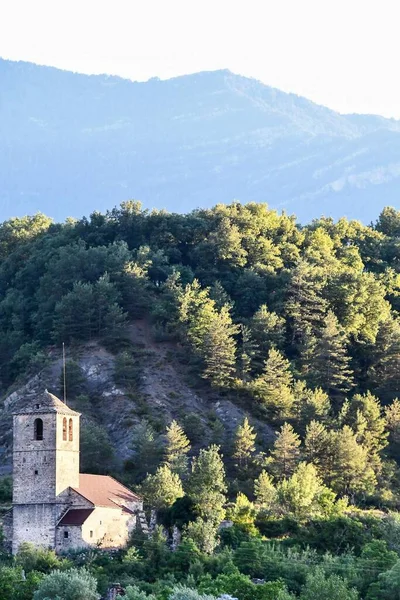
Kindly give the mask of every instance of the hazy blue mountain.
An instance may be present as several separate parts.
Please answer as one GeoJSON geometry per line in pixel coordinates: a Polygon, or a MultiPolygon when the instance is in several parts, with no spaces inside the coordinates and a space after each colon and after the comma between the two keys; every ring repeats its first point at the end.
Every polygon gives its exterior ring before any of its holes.
{"type": "Polygon", "coordinates": [[[57,219],[103,210],[129,198],[141,199],[145,206],[181,211],[234,200],[267,202],[273,207],[295,213],[304,221],[324,214],[339,217],[343,215],[368,221],[375,219],[384,205],[400,206],[400,122],[369,115],[342,115],[297,96],[268,87],[258,81],[235,75],[228,71],[205,72],[164,81],[153,79],[143,84],[109,76],[87,76],[22,62],[0,61],[0,219],[41,210],[57,219]]]}

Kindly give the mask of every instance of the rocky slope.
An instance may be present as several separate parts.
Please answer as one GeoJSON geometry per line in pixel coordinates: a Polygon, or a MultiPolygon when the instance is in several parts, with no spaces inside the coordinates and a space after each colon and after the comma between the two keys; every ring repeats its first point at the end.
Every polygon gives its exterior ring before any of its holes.
{"type": "MultiPolygon", "coordinates": [[[[145,417],[163,427],[175,418],[181,422],[188,414],[197,414],[204,429],[202,444],[213,440],[213,429],[217,421],[224,432],[232,434],[246,413],[229,398],[215,395],[206,390],[196,390],[188,384],[185,369],[176,358],[176,347],[168,343],[154,342],[148,324],[141,320],[130,325],[130,335],[137,350],[140,375],[137,396],[133,395],[114,381],[115,356],[94,342],[68,352],[80,366],[85,376],[85,388],[92,402],[82,404],[78,401],[69,400],[68,405],[82,413],[82,423],[90,421],[105,427],[116,452],[117,457],[121,462],[133,455],[130,446],[132,428],[141,418],[145,417]]],[[[49,365],[22,385],[18,386],[0,402],[0,475],[11,472],[12,444],[12,413],[32,401],[36,394],[46,389],[60,397],[60,376],[63,363],[58,351],[51,350],[49,365]]],[[[274,434],[268,426],[253,419],[264,443],[268,443],[274,434]]]]}
{"type": "Polygon", "coordinates": [[[374,116],[360,115],[341,115],[295,95],[284,93],[251,79],[235,75],[228,71],[205,72],[164,81],[153,79],[143,84],[106,76],[86,76],[20,62],[0,61],[0,219],[40,210],[58,219],[90,213],[93,209],[102,210],[132,197],[142,200],[146,206],[183,211],[234,200],[267,202],[273,207],[296,213],[302,221],[325,214],[358,218],[367,222],[374,219],[384,205],[399,206],[398,189],[400,174],[400,122],[374,116]]]}

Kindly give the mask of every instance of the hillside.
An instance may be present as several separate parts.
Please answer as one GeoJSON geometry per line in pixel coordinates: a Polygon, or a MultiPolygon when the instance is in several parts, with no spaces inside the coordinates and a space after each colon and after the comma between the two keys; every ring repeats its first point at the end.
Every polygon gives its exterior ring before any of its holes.
{"type": "Polygon", "coordinates": [[[398,188],[400,172],[400,124],[395,121],[368,115],[341,115],[302,98],[273,89],[259,82],[225,71],[205,72],[164,81],[153,79],[145,83],[137,83],[110,76],[87,76],[21,62],[0,60],[0,218],[42,211],[59,221],[69,216],[78,217],[95,209],[102,210],[129,198],[139,198],[145,205],[185,213],[200,205],[205,207],[234,200],[267,202],[273,207],[296,213],[302,223],[325,214],[338,218],[344,215],[369,223],[386,204],[398,206],[398,188]]]}
{"type": "Polygon", "coordinates": [[[62,396],[62,346],[67,350],[66,381],[68,404],[82,414],[80,471],[112,475],[144,497],[144,509],[158,518],[151,537],[133,531],[128,548],[112,553],[101,544],[58,557],[50,550],[22,546],[15,558],[0,549],[0,588],[5,600],[98,599],[116,581],[127,591],[127,600],[397,600],[400,560],[400,211],[386,206],[372,224],[324,217],[305,226],[261,203],[219,205],[182,214],[146,210],[131,200],[112,210],[56,225],[42,213],[0,223],[0,474],[0,520],[7,529],[11,487],[11,414],[46,388],[62,396]]]}
{"type": "MultiPolygon", "coordinates": [[[[199,428],[193,439],[194,450],[213,441],[214,431],[225,430],[225,443],[231,437],[246,415],[246,410],[222,395],[190,384],[185,370],[176,358],[177,347],[171,343],[154,341],[148,321],[136,321],[129,326],[129,335],[135,354],[135,367],[139,374],[134,393],[130,387],[122,382],[116,383],[115,368],[116,357],[96,342],[88,343],[72,350],[67,362],[67,370],[72,365],[75,370],[77,365],[81,371],[79,395],[74,384],[68,396],[68,405],[81,412],[83,428],[95,425],[104,431],[114,451],[116,464],[104,464],[105,471],[115,469],[120,472],[124,462],[132,457],[131,440],[135,426],[145,417],[162,429],[173,420],[184,421],[187,415],[195,415],[198,420],[193,426],[199,428]]],[[[38,395],[46,389],[62,398],[62,389],[60,381],[63,362],[55,348],[49,351],[48,364],[35,375],[24,377],[27,381],[22,385],[17,383],[14,390],[7,394],[0,405],[0,475],[12,472],[12,412],[25,407],[38,395]]],[[[273,430],[259,419],[254,419],[261,440],[267,445],[273,438],[273,430]]],[[[96,464],[90,463],[82,456],[83,464],[97,471],[96,464]]],[[[87,446],[84,441],[83,455],[87,446]]],[[[218,438],[220,442],[224,441],[223,436],[218,438]]]]}

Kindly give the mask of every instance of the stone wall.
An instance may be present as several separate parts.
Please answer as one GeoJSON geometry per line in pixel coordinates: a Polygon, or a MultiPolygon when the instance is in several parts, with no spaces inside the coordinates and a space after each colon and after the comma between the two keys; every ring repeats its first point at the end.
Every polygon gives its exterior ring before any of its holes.
{"type": "Polygon", "coordinates": [[[125,546],[129,538],[130,533],[136,524],[136,516],[128,513],[118,508],[100,507],[96,507],[92,514],[88,518],[82,526],[82,539],[90,545],[97,544],[104,548],[112,548],[125,546]]]}
{"type": "Polygon", "coordinates": [[[105,548],[115,548],[124,547],[128,541],[130,535],[136,524],[136,516],[128,513],[118,508],[102,507],[96,507],[83,524],[82,526],[73,526],[69,525],[57,527],[56,538],[56,552],[64,552],[70,549],[84,548],[94,546],[105,548]],[[64,537],[66,532],[69,537],[64,537]]]}
{"type": "Polygon", "coordinates": [[[19,415],[14,417],[13,478],[13,503],[20,504],[54,502],[55,498],[56,469],[55,454],[56,424],[55,415],[19,415]],[[43,440],[34,440],[34,422],[37,417],[43,418],[43,440]]]}
{"type": "Polygon", "coordinates": [[[69,487],[79,487],[79,416],[73,416],[57,414],[56,456],[56,478],[55,495],[57,496],[64,490],[69,487]],[[63,421],[65,417],[67,420],[67,440],[63,440],[63,421]],[[69,421],[71,420],[73,425],[72,430],[72,442],[69,438],[69,421]]]}
{"type": "Polygon", "coordinates": [[[93,504],[88,500],[74,490],[70,488],[58,496],[58,500],[59,499],[72,508],[93,508],[93,504]]]}
{"type": "Polygon", "coordinates": [[[5,515],[3,519],[3,525],[2,523],[3,528],[4,542],[4,547],[7,552],[12,552],[13,523],[13,511],[11,508],[5,515]]]}
{"type": "Polygon", "coordinates": [[[55,526],[58,517],[59,505],[44,503],[40,504],[15,505],[13,508],[13,540],[12,549],[13,553],[17,552],[20,545],[25,542],[29,542],[37,546],[41,546],[54,548],[55,542],[55,526]]]}
{"type": "MultiPolygon", "coordinates": [[[[18,504],[54,502],[57,495],[70,486],[79,487],[79,416],[65,417],[61,414],[49,414],[39,414],[15,415],[14,420],[13,477],[13,502],[18,504]],[[73,423],[73,440],[63,440],[63,418],[72,419],[73,423]],[[43,422],[43,440],[34,440],[34,423],[36,418],[41,418],[43,422]]],[[[67,438],[69,432],[67,427],[67,438]]]]}
{"type": "Polygon", "coordinates": [[[57,553],[67,552],[68,550],[75,549],[84,548],[88,546],[86,542],[82,538],[82,531],[81,526],[75,526],[70,525],[66,526],[60,526],[56,528],[56,540],[55,549],[57,553]],[[65,532],[68,534],[68,538],[65,538],[64,534],[65,532]]]}

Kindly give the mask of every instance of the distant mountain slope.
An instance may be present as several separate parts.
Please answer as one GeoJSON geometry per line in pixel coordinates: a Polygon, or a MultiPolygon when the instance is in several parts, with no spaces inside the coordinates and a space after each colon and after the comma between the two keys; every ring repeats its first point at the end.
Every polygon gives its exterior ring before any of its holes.
{"type": "Polygon", "coordinates": [[[58,219],[104,209],[125,199],[134,198],[142,200],[146,206],[181,211],[235,199],[265,201],[273,207],[296,213],[303,222],[325,213],[337,217],[344,215],[367,222],[376,217],[383,205],[400,206],[400,122],[367,115],[342,115],[297,96],[281,92],[256,81],[224,71],[206,72],[163,81],[156,79],[140,83],[107,76],[87,76],[21,62],[0,60],[0,219],[40,210],[58,219]]]}

